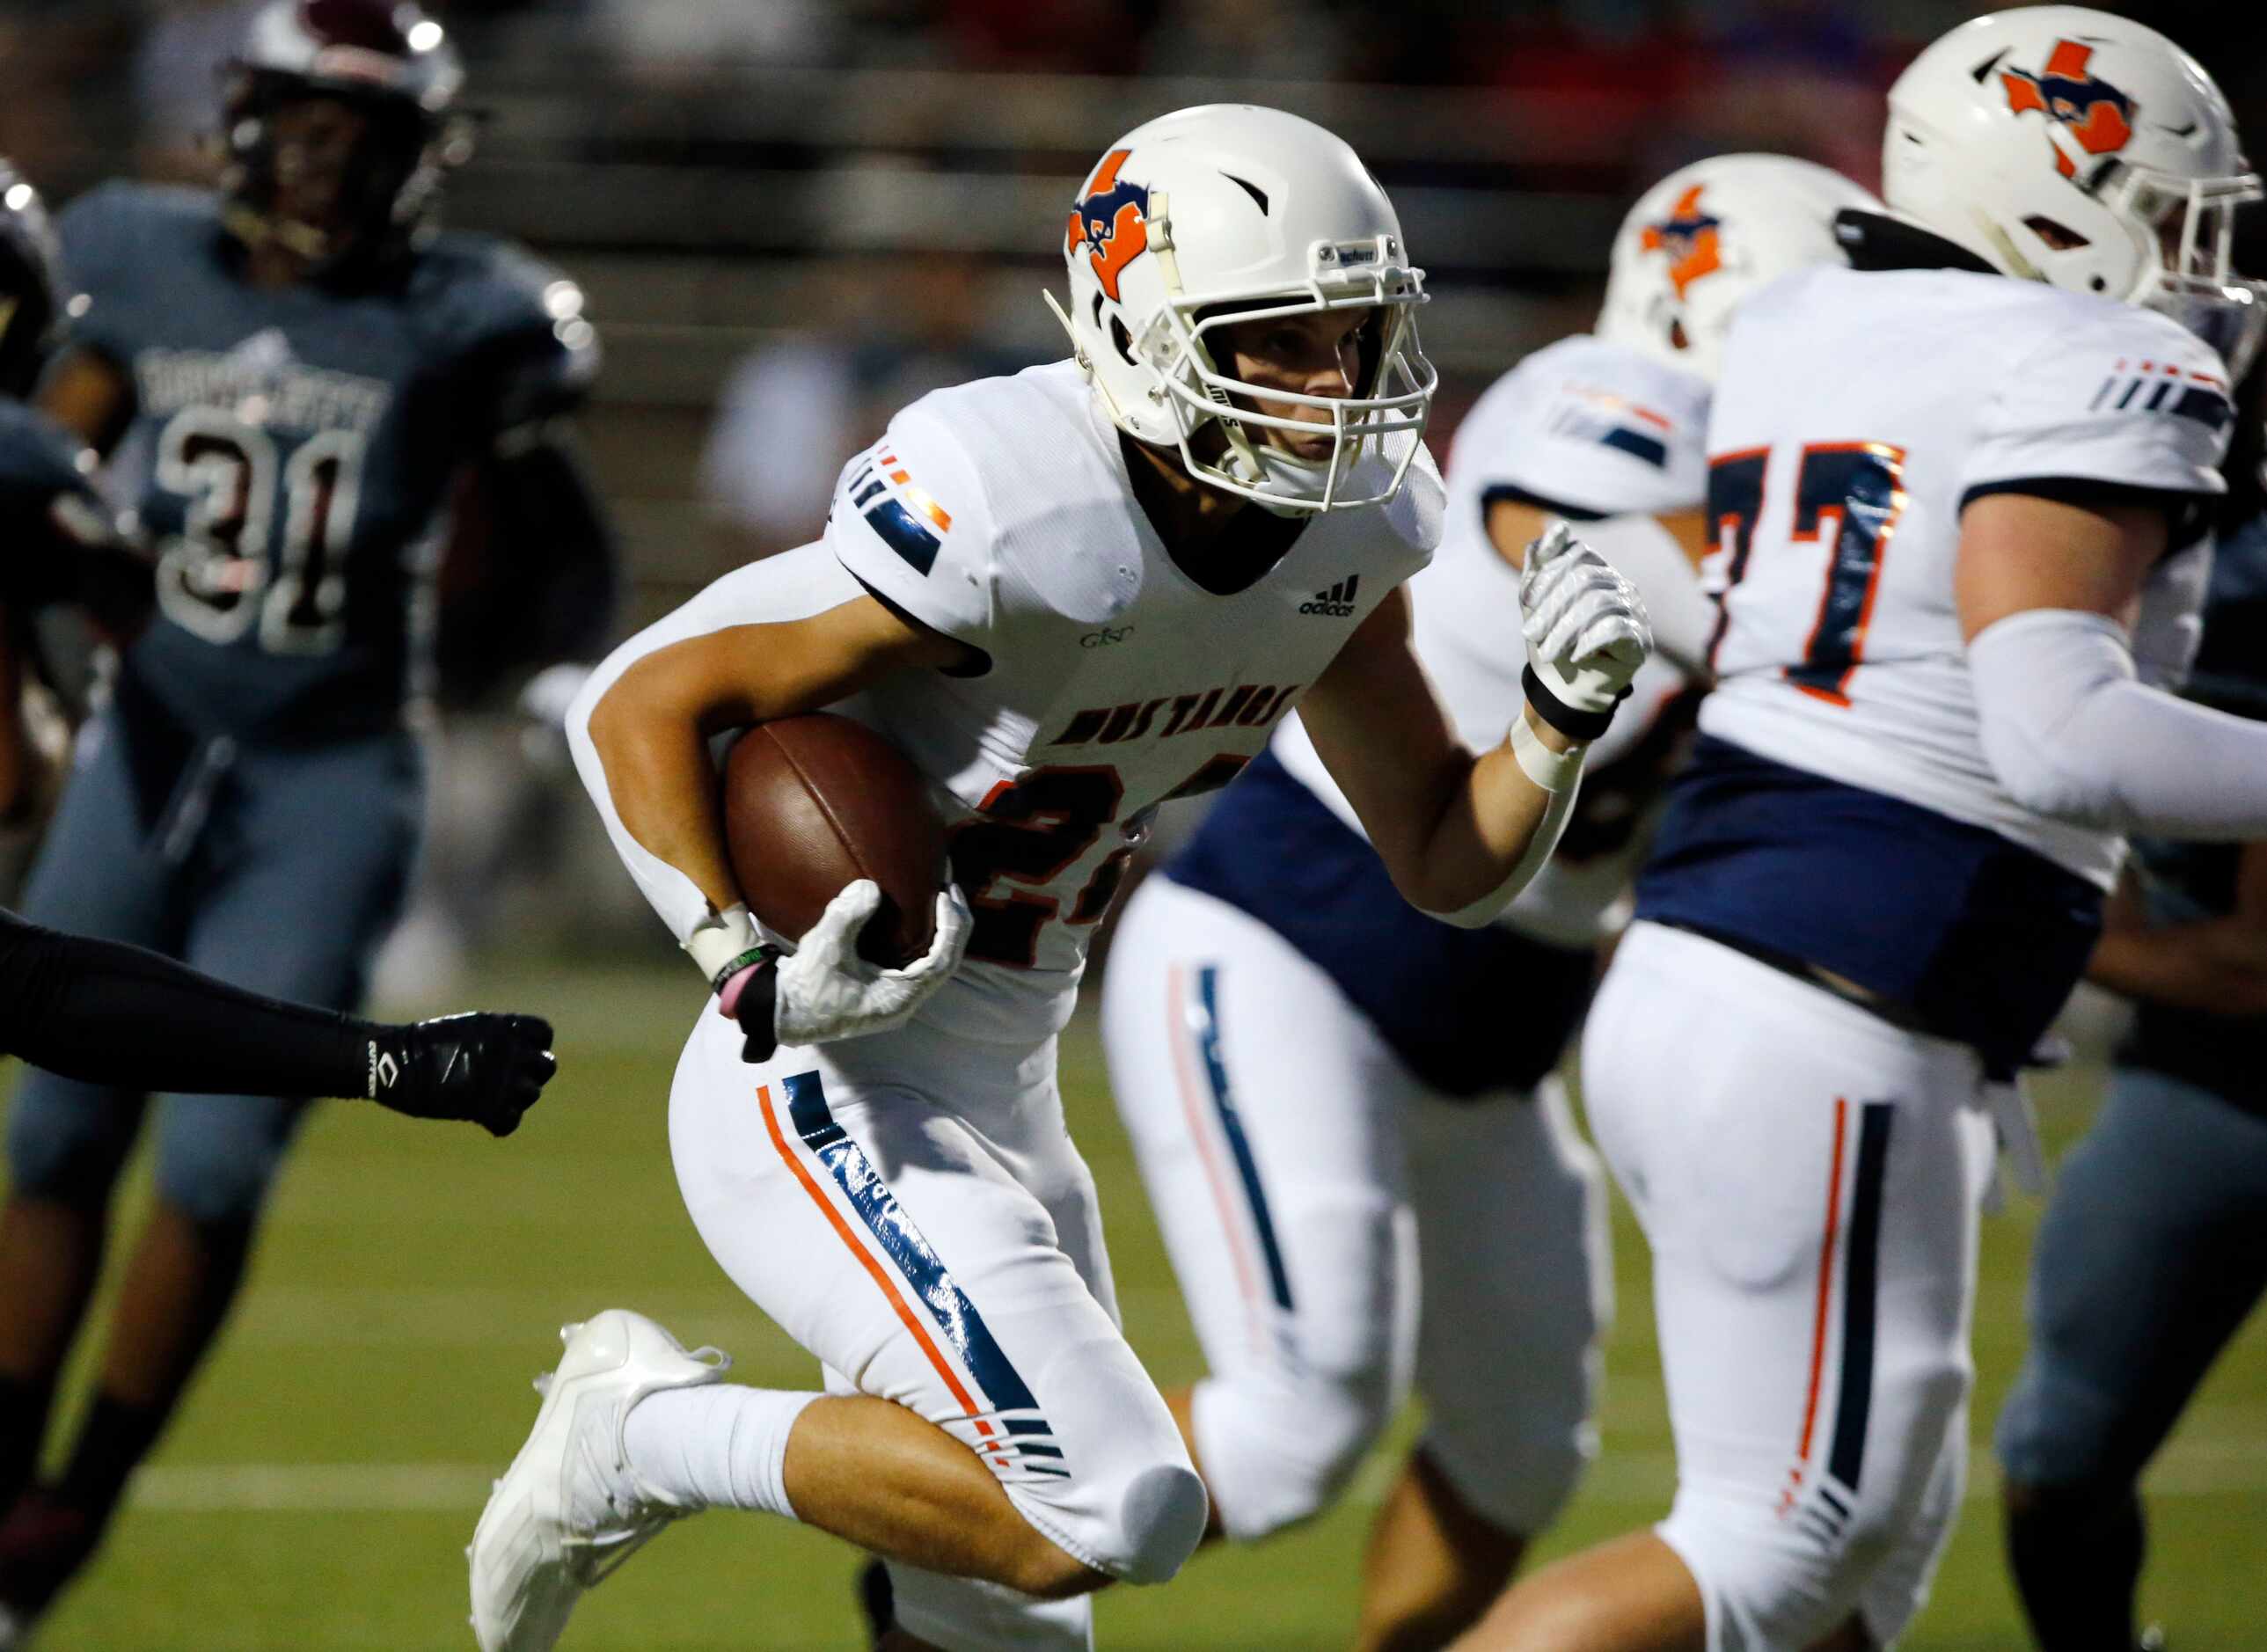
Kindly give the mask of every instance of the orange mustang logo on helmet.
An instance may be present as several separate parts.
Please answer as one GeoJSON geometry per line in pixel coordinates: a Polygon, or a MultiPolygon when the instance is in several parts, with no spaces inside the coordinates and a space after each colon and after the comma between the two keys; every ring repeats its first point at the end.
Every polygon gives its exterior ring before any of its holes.
{"type": "Polygon", "coordinates": [[[1114,302],[1119,298],[1119,275],[1131,261],[1148,247],[1145,215],[1148,206],[1148,191],[1144,187],[1119,180],[1118,173],[1131,151],[1120,149],[1107,154],[1082,192],[1077,206],[1068,216],[1067,252],[1084,246],[1104,294],[1114,302]]]}
{"type": "MultiPolygon", "coordinates": [[[[2036,75],[2020,69],[2003,70],[2000,77],[2011,110],[2018,114],[2036,111],[2069,131],[2075,143],[2089,156],[2121,151],[2132,136],[2133,101],[2127,94],[2093,76],[2089,65],[2094,48],[2078,40],[2058,40],[2043,71],[2036,75]]],[[[2075,160],[2058,144],[2054,150],[2058,171],[2065,179],[2075,176],[2075,160]]]]}
{"type": "Polygon", "coordinates": [[[1699,204],[1705,185],[1694,185],[1679,196],[1666,221],[1644,228],[1640,245],[1645,252],[1666,251],[1671,258],[1669,275],[1680,302],[1691,283],[1720,268],[1720,219],[1705,212],[1699,204]]]}

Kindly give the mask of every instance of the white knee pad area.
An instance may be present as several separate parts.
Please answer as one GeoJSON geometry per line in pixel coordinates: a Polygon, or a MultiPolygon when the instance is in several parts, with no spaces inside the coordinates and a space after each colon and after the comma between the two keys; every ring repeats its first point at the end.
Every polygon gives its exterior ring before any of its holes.
{"type": "Polygon", "coordinates": [[[1506,1420],[1497,1428],[1467,1427],[1437,1413],[1429,1417],[1420,1447],[1469,1511],[1500,1531],[1531,1538],[1547,1529],[1571,1498],[1581,1475],[1597,1451],[1596,1433],[1584,1409],[1570,1419],[1535,1413],[1506,1420]]]}
{"type": "Polygon", "coordinates": [[[1926,1602],[1931,1576],[1956,1515],[1962,1479],[1957,1462],[1939,1474],[1919,1505],[1904,1510],[1856,1507],[1849,1527],[1834,1538],[1800,1518],[1780,1516],[1751,1502],[1680,1493],[1670,1515],[1655,1530],[1693,1572],[1707,1605],[1707,1652],[1800,1652],[1859,1614],[1876,1646],[1890,1646],[1926,1602]]]}
{"type": "Polygon", "coordinates": [[[918,1639],[945,1652],[1089,1652],[1093,1645],[1091,1595],[1062,1601],[1041,1601],[994,1584],[936,1574],[894,1561],[889,1563],[897,1626],[918,1639]]]}
{"type": "Polygon", "coordinates": [[[1249,1367],[1229,1377],[1206,1379],[1195,1390],[1192,1408],[1197,1451],[1228,1535],[1240,1541],[1255,1540],[1318,1514],[1339,1494],[1390,1421],[1402,1392],[1384,1357],[1358,1369],[1332,1374],[1275,1367],[1249,1367]]]}

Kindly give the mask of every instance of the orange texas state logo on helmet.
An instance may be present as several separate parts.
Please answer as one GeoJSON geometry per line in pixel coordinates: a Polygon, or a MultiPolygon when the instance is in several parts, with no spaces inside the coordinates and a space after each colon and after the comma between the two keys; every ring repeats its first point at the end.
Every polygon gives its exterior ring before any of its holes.
{"type": "Polygon", "coordinates": [[[1678,197],[1668,219],[1643,229],[1640,245],[1645,252],[1665,251],[1671,260],[1669,275],[1680,302],[1691,283],[1720,268],[1720,219],[1706,212],[1700,204],[1705,185],[1693,185],[1678,197]]]}
{"type": "Polygon", "coordinates": [[[1067,221],[1067,252],[1084,246],[1104,294],[1114,302],[1119,299],[1119,275],[1128,263],[1148,246],[1145,216],[1149,200],[1147,187],[1120,179],[1118,173],[1131,151],[1121,148],[1107,154],[1088,182],[1067,221]]]}
{"type": "MultiPolygon", "coordinates": [[[[2089,67],[2094,48],[2078,40],[2058,40],[2041,72],[2036,73],[2013,67],[2002,70],[1999,76],[2011,109],[2017,114],[2036,112],[2068,130],[2075,143],[2088,155],[2102,155],[2122,150],[2132,135],[2133,102],[2127,94],[2095,77],[2089,67]]],[[[2074,176],[2074,159],[2058,144],[2055,150],[2058,169],[2065,178],[2074,176]]]]}

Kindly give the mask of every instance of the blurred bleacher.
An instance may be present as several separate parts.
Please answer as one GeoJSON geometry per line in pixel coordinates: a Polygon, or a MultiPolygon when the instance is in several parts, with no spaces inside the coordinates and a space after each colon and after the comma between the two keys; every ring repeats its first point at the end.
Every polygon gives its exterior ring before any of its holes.
{"type": "MultiPolygon", "coordinates": [[[[1590,321],[1614,224],[1648,180],[1703,154],[1757,148],[1804,155],[1876,182],[1882,92],[1916,45],[1979,7],[1959,0],[425,0],[453,31],[471,68],[468,100],[484,114],[478,154],[451,184],[450,221],[525,240],[586,287],[607,363],[585,431],[601,483],[620,521],[633,589],[623,628],[652,617],[730,566],[816,532],[837,466],[922,388],[1063,353],[1038,289],[1060,283],[1060,217],[1078,181],[1113,137],[1155,114],[1196,102],[1248,99],[1294,109],[1343,134],[1391,193],[1435,297],[1421,327],[1445,382],[1434,427],[1439,453],[1469,400],[1526,351],[1590,321]]],[[[194,178],[216,105],[216,66],[257,0],[0,0],[0,148],[58,200],[117,172],[194,178]]],[[[2190,42],[2267,131],[2267,6],[2171,0],[2120,6],[2190,42]]],[[[454,764],[470,796],[438,805],[438,873],[464,891],[514,860],[510,842],[451,846],[451,816],[497,813],[489,761],[454,764]]],[[[516,737],[496,722],[460,723],[451,746],[508,751],[516,737]]]]}

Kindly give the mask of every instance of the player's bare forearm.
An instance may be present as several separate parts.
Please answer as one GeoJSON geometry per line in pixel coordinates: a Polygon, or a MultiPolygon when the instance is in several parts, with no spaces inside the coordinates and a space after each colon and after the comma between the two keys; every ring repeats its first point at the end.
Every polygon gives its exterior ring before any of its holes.
{"type": "MultiPolygon", "coordinates": [[[[1521,865],[1543,823],[1552,796],[1529,778],[1506,743],[1477,757],[1459,740],[1409,646],[1409,610],[1406,594],[1397,591],[1366,620],[1302,701],[1301,716],[1325,765],[1354,808],[1395,883],[1412,904],[1434,914],[1461,911],[1500,889],[1521,865]]],[[[1530,716],[1530,725],[1552,751],[1566,751],[1570,744],[1558,731],[1530,716]]]]}
{"type": "Polygon", "coordinates": [[[2087,979],[2105,989],[2136,1000],[2229,1016],[2267,1016],[2267,844],[2247,845],[2238,870],[2234,910],[2228,914],[2151,927],[2131,877],[2114,895],[2106,912],[2106,929],[2088,963],[2087,979]]]}
{"type": "Polygon", "coordinates": [[[869,597],[805,619],[726,628],[672,643],[637,660],[600,697],[589,716],[588,734],[605,774],[608,791],[625,829],[649,852],[684,873],[719,912],[740,901],[723,835],[708,739],[715,733],[823,708],[846,698],[894,671],[955,664],[961,645],[907,621],[869,597]]]}
{"type": "Polygon", "coordinates": [[[69,349],[46,374],[37,395],[37,405],[43,413],[106,456],[123,436],[133,413],[134,394],[130,380],[109,358],[84,349],[69,349]]]}
{"type": "Polygon", "coordinates": [[[2150,930],[2107,932],[2097,943],[2087,967],[2087,979],[2107,990],[2131,999],[2226,1016],[2267,1016],[2267,934],[2243,918],[2227,917],[2163,926],[2150,930]]]}

